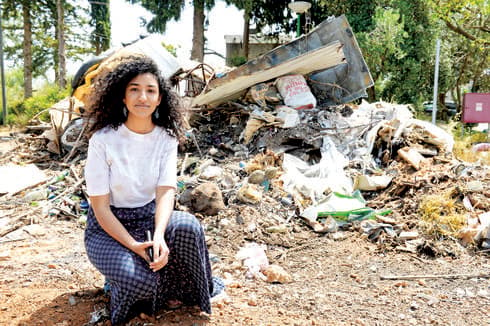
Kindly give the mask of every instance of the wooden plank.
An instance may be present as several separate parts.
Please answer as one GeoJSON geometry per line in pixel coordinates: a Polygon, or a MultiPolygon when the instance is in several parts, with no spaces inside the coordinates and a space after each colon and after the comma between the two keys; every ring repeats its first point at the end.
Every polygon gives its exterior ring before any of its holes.
{"type": "Polygon", "coordinates": [[[345,58],[341,43],[337,40],[324,46],[267,68],[251,72],[246,72],[246,74],[237,76],[233,74],[233,70],[228,76],[216,80],[219,85],[213,88],[213,84],[211,82],[207,91],[194,98],[192,106],[208,105],[215,106],[229,100],[239,97],[241,93],[249,87],[261,82],[269,80],[288,74],[307,74],[312,72],[329,68],[345,62],[345,58]]]}

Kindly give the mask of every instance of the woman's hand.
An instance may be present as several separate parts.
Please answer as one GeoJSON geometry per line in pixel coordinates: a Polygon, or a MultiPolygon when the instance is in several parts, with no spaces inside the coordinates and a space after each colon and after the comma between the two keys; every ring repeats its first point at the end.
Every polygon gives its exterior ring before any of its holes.
{"type": "Polygon", "coordinates": [[[165,231],[173,211],[175,194],[175,188],[168,186],[157,186],[155,199],[156,203],[155,214],[155,230],[153,243],[154,253],[154,262],[150,263],[150,267],[153,271],[157,271],[164,267],[168,262],[169,254],[169,250],[164,237],[165,231]]]}
{"type": "Polygon", "coordinates": [[[150,268],[155,272],[159,270],[165,266],[168,262],[169,253],[169,249],[165,241],[163,234],[159,233],[156,233],[152,242],[146,242],[153,244],[153,252],[154,258],[153,262],[150,262],[150,268]]]}
{"type": "Polygon", "coordinates": [[[147,248],[152,246],[153,244],[153,242],[152,241],[142,242],[134,241],[131,245],[129,249],[144,259],[149,262],[151,260],[150,259],[147,253],[147,248]]]}

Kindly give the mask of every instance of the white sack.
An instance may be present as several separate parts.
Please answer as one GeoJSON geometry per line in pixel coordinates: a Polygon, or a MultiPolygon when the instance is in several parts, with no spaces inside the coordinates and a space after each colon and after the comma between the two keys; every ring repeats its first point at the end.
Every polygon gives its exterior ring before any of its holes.
{"type": "Polygon", "coordinates": [[[301,75],[287,75],[276,79],[275,84],[279,92],[284,100],[284,104],[290,107],[294,108],[298,108],[304,106],[308,106],[312,108],[316,107],[316,99],[312,93],[303,76],[301,75]]]}

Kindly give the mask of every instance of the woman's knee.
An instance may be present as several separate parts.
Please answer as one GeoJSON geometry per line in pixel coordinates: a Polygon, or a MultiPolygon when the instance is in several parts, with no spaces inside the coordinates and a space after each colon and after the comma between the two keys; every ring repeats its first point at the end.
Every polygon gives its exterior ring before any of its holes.
{"type": "Polygon", "coordinates": [[[172,215],[171,221],[169,225],[173,232],[178,233],[176,234],[182,233],[195,234],[196,236],[200,236],[204,233],[201,225],[198,219],[193,215],[189,213],[176,211],[172,215]]]}
{"type": "Polygon", "coordinates": [[[148,268],[141,266],[132,266],[124,265],[120,266],[120,270],[112,273],[112,275],[108,277],[110,281],[118,284],[122,288],[127,288],[131,291],[135,291],[141,294],[146,294],[152,291],[153,288],[157,282],[157,275],[148,268]]]}
{"type": "Polygon", "coordinates": [[[152,274],[149,268],[145,268],[143,259],[123,247],[123,249],[113,254],[99,257],[96,264],[94,264],[100,272],[106,276],[109,280],[114,282],[137,283],[144,281],[148,276],[147,274],[152,274]]]}

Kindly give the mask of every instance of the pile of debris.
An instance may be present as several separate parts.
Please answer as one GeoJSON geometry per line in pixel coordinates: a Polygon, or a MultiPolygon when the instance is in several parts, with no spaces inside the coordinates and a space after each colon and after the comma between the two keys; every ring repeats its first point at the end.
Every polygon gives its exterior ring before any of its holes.
{"type": "MultiPolygon", "coordinates": [[[[252,116],[243,111],[244,101],[239,105],[194,113],[193,132],[200,147],[198,152],[191,141],[181,166],[179,203],[194,212],[214,215],[238,203],[258,209],[263,220],[272,217],[264,225],[264,231],[282,230],[283,234],[292,231],[295,218],[299,215],[315,232],[336,234],[339,238],[344,230],[358,230],[371,240],[404,251],[428,251],[427,247],[448,238],[461,238],[463,244],[481,244],[487,232],[490,190],[487,185],[490,175],[487,167],[458,161],[451,153],[453,138],[440,128],[414,118],[406,106],[381,103],[336,106],[325,109],[312,109],[299,111],[299,123],[293,127],[283,128],[277,125],[263,126],[255,132],[246,146],[240,136],[252,116]],[[465,218],[457,223],[450,217],[456,214],[465,218]],[[272,209],[264,211],[264,202],[272,209]]],[[[252,231],[257,223],[252,221],[243,228],[252,231]]],[[[432,249],[443,254],[453,250],[447,247],[443,250],[432,249]]]]}
{"type": "MultiPolygon", "coordinates": [[[[373,84],[370,75],[345,17],[325,21],[310,33],[224,74],[212,73],[202,64],[190,70],[170,69],[171,76],[177,83],[184,82],[188,93],[197,94],[196,87],[201,90],[198,95],[188,99],[192,104],[189,120],[188,141],[183,146],[179,160],[177,209],[190,211],[200,217],[211,236],[209,245],[238,239],[290,248],[302,243],[307,238],[301,228],[306,224],[309,231],[342,240],[350,230],[378,243],[382,248],[429,254],[457,254],[460,244],[489,247],[490,204],[489,171],[486,167],[459,161],[452,154],[454,141],[451,135],[439,127],[415,118],[409,106],[382,102],[353,104],[373,84]],[[444,239],[454,239],[455,247],[436,245],[444,239]]],[[[73,218],[83,224],[88,204],[82,173],[86,155],[83,114],[83,96],[90,85],[79,83],[80,90],[64,104],[65,109],[51,108],[51,125],[42,135],[39,127],[29,135],[15,135],[18,147],[0,160],[0,178],[5,181],[1,193],[0,237],[5,237],[18,227],[47,218],[73,218]]],[[[89,75],[98,69],[90,69],[80,77],[90,83],[89,75]]]]}

